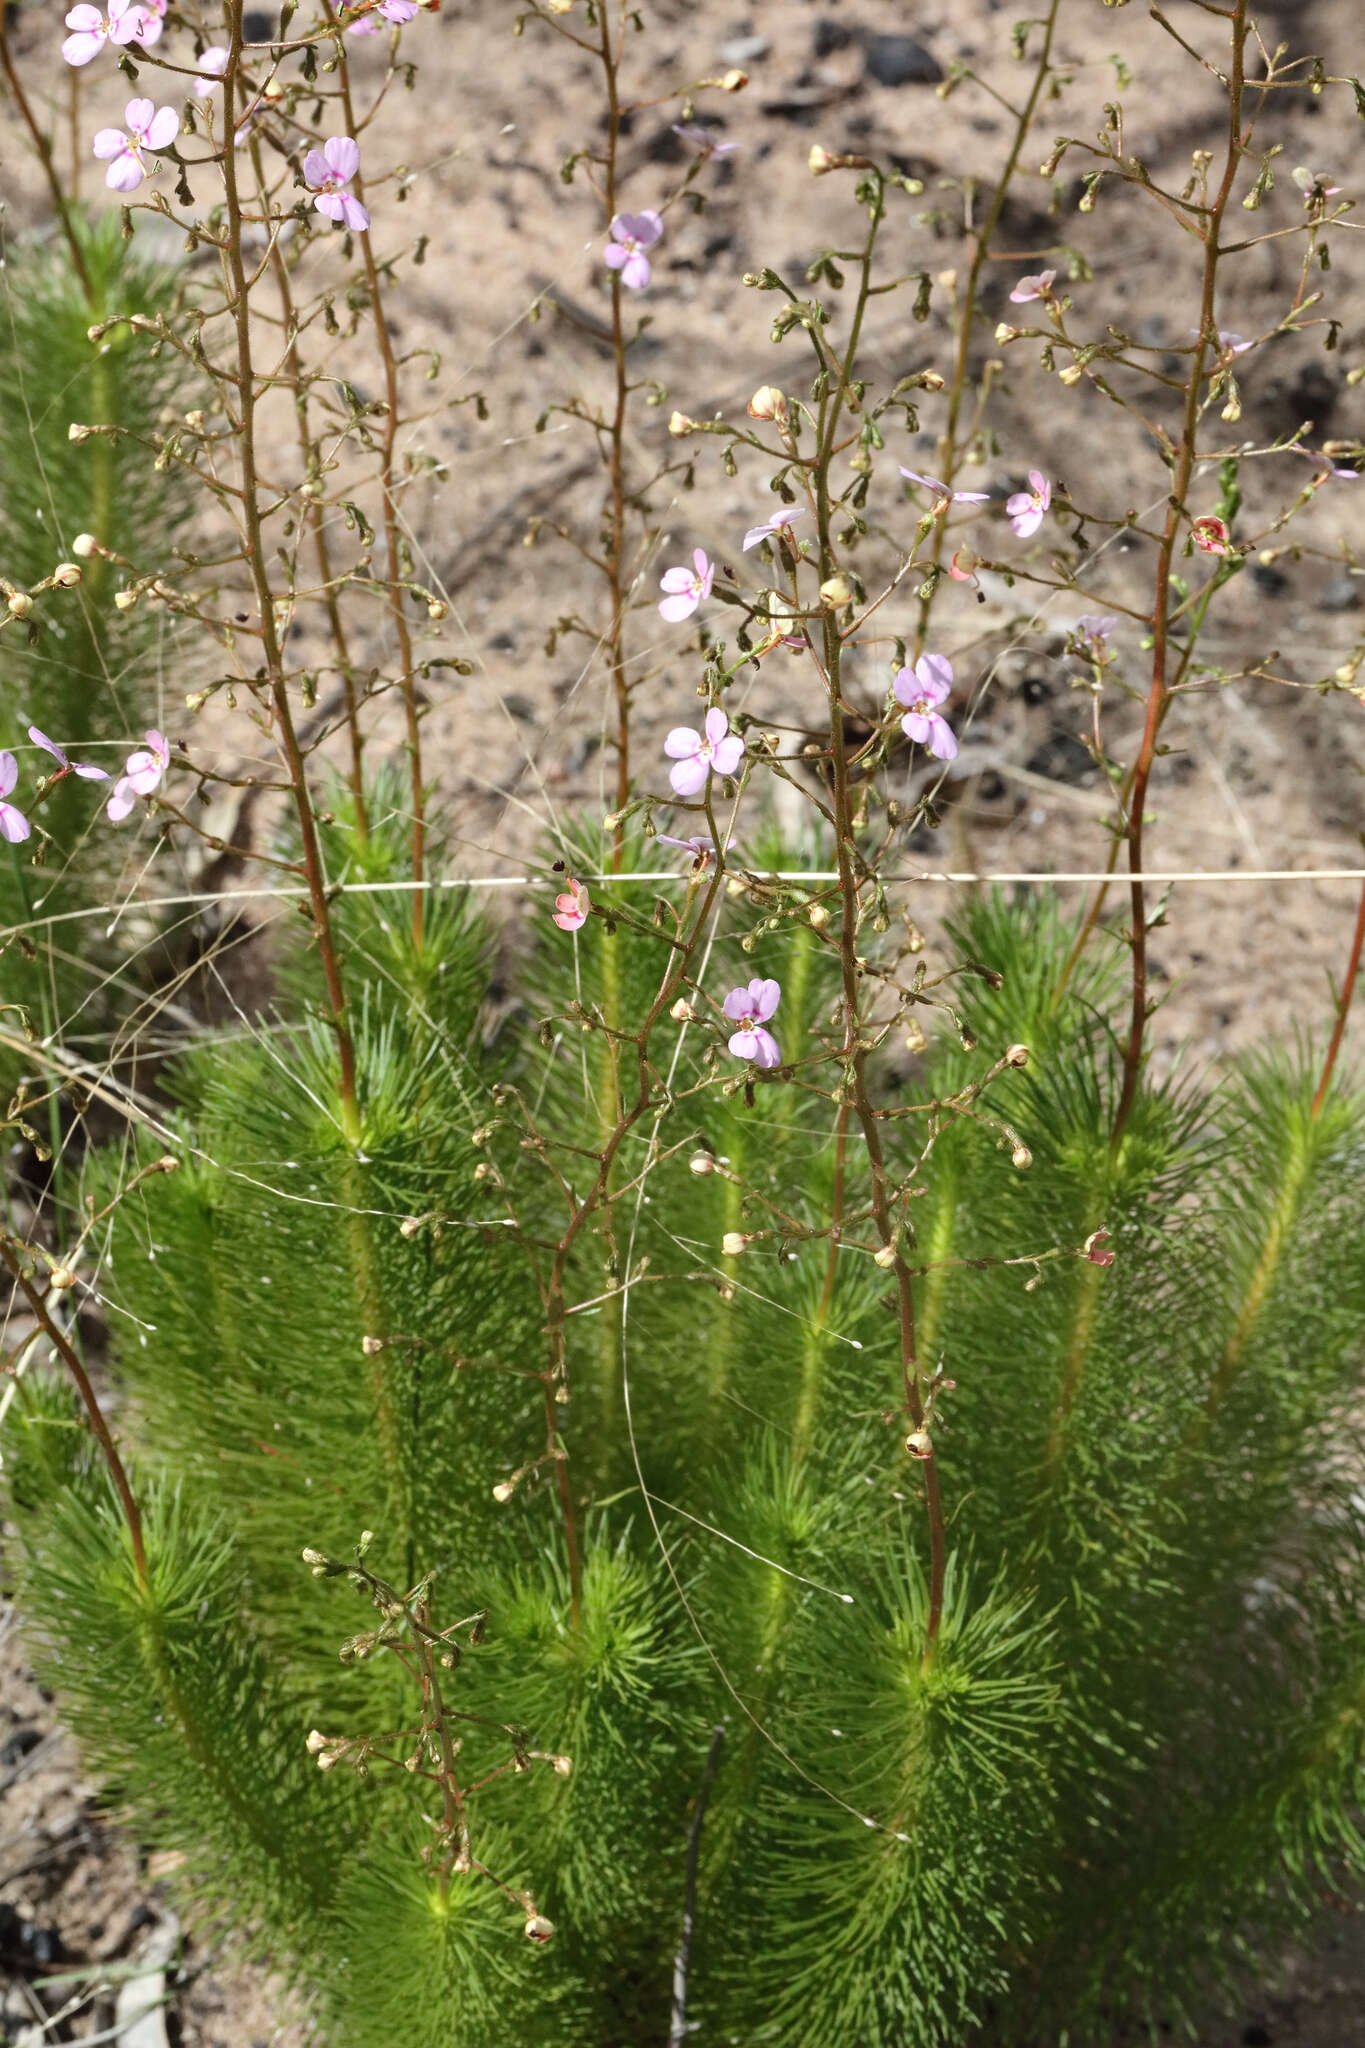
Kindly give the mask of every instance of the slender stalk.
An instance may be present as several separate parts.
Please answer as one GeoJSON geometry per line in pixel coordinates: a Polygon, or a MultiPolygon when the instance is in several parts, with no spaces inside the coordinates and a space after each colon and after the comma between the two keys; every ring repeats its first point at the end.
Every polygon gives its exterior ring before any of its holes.
{"type": "Polygon", "coordinates": [[[36,1320],[71,1374],[102,1452],[109,1474],[122,1506],[139,1583],[146,1588],[148,1572],[141,1515],[124,1466],[89,1379],[73,1344],[51,1317],[44,1298],[33,1285],[12,1242],[0,1238],[0,1257],[36,1320]]]}
{"type": "Polygon", "coordinates": [[[55,169],[51,142],[39,127],[14,65],[8,39],[7,9],[0,6],[0,64],[10,93],[27,128],[47,181],[55,213],[88,303],[94,307],[93,284],[76,229],[71,207],[55,169]]]}
{"type": "Polygon", "coordinates": [[[1311,1104],[1311,1115],[1315,1121],[1320,1115],[1326,1099],[1344,1035],[1365,948],[1365,887],[1363,887],[1358,909],[1352,945],[1345,975],[1335,1006],[1335,1020],[1320,1079],[1311,1104]]]}
{"type": "MultiPolygon", "coordinates": [[[[384,310],[381,283],[368,229],[358,237],[366,276],[374,333],[385,379],[385,410],[381,441],[380,480],[386,555],[386,593],[397,646],[405,717],[411,788],[413,889],[411,910],[414,947],[421,948],[424,926],[425,893],[420,886],[425,876],[425,801],[420,724],[411,636],[404,604],[401,552],[401,527],[395,467],[395,455],[399,421],[399,379],[392,338],[384,310]]],[[[344,35],[336,35],[339,86],[347,133],[356,136],[356,123],[344,35]]],[[[328,22],[336,23],[331,0],[323,0],[328,22]]],[[[363,186],[358,172],[353,182],[357,196],[363,198],[363,186]]]]}
{"type": "Polygon", "coordinates": [[[242,217],[236,154],[230,142],[236,127],[235,94],[243,44],[243,0],[229,0],[229,59],[224,76],[223,133],[228,140],[222,154],[227,224],[225,259],[228,309],[234,325],[237,353],[238,431],[235,439],[240,453],[245,556],[256,594],[266,678],[276,727],[294,797],[314,927],[327,988],[339,1060],[339,1090],[343,1128],[350,1143],[358,1141],[360,1127],[354,1052],[310,790],[289,701],[267,565],[267,552],[259,501],[255,424],[255,380],[247,280],[242,254],[242,217]]]}
{"type": "Polygon", "coordinates": [[[1185,394],[1184,416],[1158,558],[1152,618],[1153,665],[1143,737],[1132,776],[1127,835],[1131,917],[1132,1004],[1121,1091],[1111,1138],[1115,1148],[1121,1142],[1139,1087],[1147,1013],[1147,935],[1144,885],[1142,881],[1144,808],[1160,731],[1170,703],[1167,670],[1171,569],[1196,456],[1202,390],[1210,335],[1214,332],[1216,287],[1222,225],[1242,155],[1242,107],[1245,79],[1245,52],[1248,0],[1236,0],[1231,23],[1232,52],[1228,84],[1228,132],[1223,177],[1202,231],[1205,247],[1199,328],[1185,394]]]}
{"type": "MultiPolygon", "coordinates": [[[[607,444],[610,497],[610,520],[604,553],[611,605],[606,650],[617,715],[616,810],[626,806],[630,789],[629,697],[624,639],[625,601],[623,574],[626,511],[624,433],[629,391],[623,321],[621,273],[613,271],[610,278],[612,343],[615,383],[614,406],[607,444]]],[[[603,164],[603,202],[608,223],[616,214],[616,173],[621,121],[618,73],[606,0],[598,8],[601,60],[607,99],[607,130],[603,164]]],[[[613,833],[612,867],[619,871],[624,855],[623,827],[613,833]]]]}
{"type": "Polygon", "coordinates": [[[690,2030],[686,2015],[688,1979],[694,1930],[701,1834],[708,1802],[726,1732],[723,1723],[714,1727],[702,1776],[695,1799],[688,1835],[685,1875],[684,1906],[681,1933],[674,1960],[668,2048],[683,2048],[690,2030]]]}

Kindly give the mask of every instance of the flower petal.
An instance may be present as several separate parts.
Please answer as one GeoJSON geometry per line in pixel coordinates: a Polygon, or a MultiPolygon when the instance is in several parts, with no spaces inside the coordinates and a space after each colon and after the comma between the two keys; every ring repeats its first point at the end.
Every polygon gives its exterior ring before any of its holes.
{"type": "Polygon", "coordinates": [[[129,148],[129,142],[123,131],[113,128],[106,128],[96,132],[91,146],[93,153],[98,159],[105,160],[122,156],[129,148]]]}
{"type": "Polygon", "coordinates": [[[358,144],[350,136],[331,137],[324,143],[323,154],[329,167],[336,176],[344,182],[349,182],[359,170],[360,154],[358,144]]]}
{"type": "Polygon", "coordinates": [[[781,994],[780,984],[773,978],[752,980],[749,986],[749,993],[753,1006],[751,1013],[757,1021],[765,1022],[774,1015],[779,1003],[781,994]]]}
{"type": "Polygon", "coordinates": [[[54,757],[64,769],[70,765],[66,753],[35,726],[31,725],[28,729],[28,735],[31,741],[54,757]]]}
{"type": "Polygon", "coordinates": [[[370,225],[370,215],[364,204],[349,193],[340,194],[345,224],[352,232],[359,233],[366,232],[370,225]]]}
{"type": "Polygon", "coordinates": [[[729,722],[726,713],[719,706],[713,706],[707,711],[704,723],[705,737],[714,747],[725,738],[729,728],[729,722]]]}
{"type": "Polygon", "coordinates": [[[689,588],[660,600],[658,608],[662,618],[671,623],[677,623],[684,620],[697,610],[701,598],[689,588]]]}
{"type": "Polygon", "coordinates": [[[741,736],[732,734],[714,745],[712,763],[715,772],[721,775],[730,776],[736,774],[745,752],[745,744],[741,736]]]}
{"type": "Polygon", "coordinates": [[[749,992],[747,986],[730,990],[723,1002],[723,1014],[732,1021],[737,1021],[746,1014],[750,1014],[749,1005],[749,992]]]}
{"type": "Polygon", "coordinates": [[[325,183],[329,174],[327,164],[322,152],[316,149],[311,149],[306,154],[303,167],[305,178],[311,186],[318,187],[325,183]]]}
{"type": "Polygon", "coordinates": [[[698,754],[701,743],[700,737],[694,730],[686,728],[673,728],[667,735],[663,744],[663,750],[666,756],[672,759],[690,758],[698,754]]]}
{"type": "Polygon", "coordinates": [[[781,1055],[778,1043],[772,1034],[760,1027],[753,1034],[756,1048],[754,1057],[756,1065],[763,1070],[770,1070],[781,1064],[781,1055]]]}
{"type": "Polygon", "coordinates": [[[710,765],[697,754],[688,759],[677,761],[670,771],[670,784],[675,793],[681,796],[692,796],[697,794],[705,787],[710,765]]]}
{"type": "Polygon", "coordinates": [[[942,655],[925,653],[915,665],[915,673],[920,686],[920,694],[934,704],[943,702],[951,693],[954,673],[950,661],[942,655]]]}
{"type": "Polygon", "coordinates": [[[105,184],[109,189],[127,193],[136,190],[143,180],[144,174],[142,164],[134,151],[130,149],[112,162],[106,174],[105,184]]]}
{"type": "Polygon", "coordinates": [[[757,1035],[753,1030],[746,1029],[735,1032],[728,1038],[728,1050],[737,1057],[745,1059],[753,1059],[758,1055],[759,1047],[757,1035]]]}
{"type": "Polygon", "coordinates": [[[10,751],[0,751],[0,798],[7,797],[16,785],[18,774],[18,766],[16,758],[10,751]]]}
{"type": "Polygon", "coordinates": [[[938,759],[948,761],[956,758],[958,751],[957,741],[949,726],[939,715],[933,713],[927,721],[929,731],[927,743],[929,752],[938,759]]]}
{"type": "Polygon", "coordinates": [[[180,127],[180,116],[176,109],[171,107],[163,107],[157,109],[147,129],[146,146],[155,151],[163,151],[171,145],[178,135],[180,127]]]}
{"type": "Polygon", "coordinates": [[[4,802],[0,802],[0,836],[10,843],[17,844],[30,837],[31,827],[26,817],[14,807],[4,802]]]}

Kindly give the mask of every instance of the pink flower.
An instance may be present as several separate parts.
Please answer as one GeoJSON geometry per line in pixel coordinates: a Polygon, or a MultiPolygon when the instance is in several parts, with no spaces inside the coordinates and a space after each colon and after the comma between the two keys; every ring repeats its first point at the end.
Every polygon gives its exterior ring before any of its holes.
{"type": "Polygon", "coordinates": [[[174,107],[155,108],[151,99],[139,98],[127,102],[125,113],[129,134],[114,128],[101,129],[94,137],[92,147],[96,158],[110,161],[105,183],[110,189],[125,193],[134,191],[149,172],[142,151],[160,152],[169,148],[179,133],[180,115],[174,107]]]}
{"type": "Polygon", "coordinates": [[[1320,174],[1305,166],[1297,166],[1291,173],[1292,180],[1304,194],[1306,205],[1321,204],[1328,197],[1337,195],[1342,189],[1338,186],[1327,182],[1327,174],[1320,174]]]}
{"type": "Polygon", "coordinates": [[[53,756],[59,764],[59,773],[51,779],[56,782],[71,772],[82,779],[99,780],[109,780],[106,770],[90,764],[70,761],[66,753],[35,726],[30,726],[28,730],[29,738],[38,746],[53,756]]]}
{"type": "Polygon", "coordinates": [[[900,731],[930,751],[938,762],[951,762],[958,753],[958,745],[947,719],[941,719],[936,708],[948,702],[954,685],[954,669],[949,659],[940,653],[922,653],[915,667],[898,670],[893,685],[897,703],[908,708],[900,722],[900,731]]]}
{"type": "MultiPolygon", "coordinates": [[[[29,822],[15,806],[0,800],[0,837],[13,844],[21,843],[30,836],[31,828],[29,822]]],[[[17,784],[18,768],[14,755],[7,751],[0,751],[0,799],[7,797],[17,784]]]]}
{"type": "Polygon", "coordinates": [[[732,153],[740,146],[736,143],[722,140],[710,130],[697,124],[672,124],[672,131],[682,139],[700,150],[705,157],[721,157],[732,153]]]}
{"type": "Polygon", "coordinates": [[[721,775],[734,775],[746,750],[741,736],[728,733],[728,717],[722,709],[713,706],[706,714],[703,736],[689,728],[676,728],[670,731],[664,742],[664,753],[676,763],[670,771],[670,782],[675,794],[692,797],[702,791],[712,770],[721,775]]]}
{"type": "Polygon", "coordinates": [[[952,690],[953,670],[949,661],[940,655],[924,654],[912,667],[904,667],[896,675],[893,686],[896,700],[907,707],[901,728],[909,739],[925,746],[931,755],[945,761],[955,758],[958,752],[957,742],[949,726],[936,709],[948,699],[952,690]]]}
{"type": "Polygon", "coordinates": [[[134,40],[144,49],[152,47],[159,39],[163,29],[168,0],[139,0],[139,10],[143,17],[142,25],[135,33],[134,40]]]}
{"type": "Polygon", "coordinates": [[[1213,515],[1206,515],[1192,521],[1191,532],[1195,544],[1201,551],[1218,556],[1229,556],[1234,552],[1230,540],[1229,528],[1221,518],[1213,515]]]}
{"type": "Polygon", "coordinates": [[[72,67],[81,67],[93,60],[108,41],[121,46],[140,36],[144,26],[143,9],[132,0],[107,0],[107,12],[102,13],[99,7],[89,4],[77,4],[65,15],[65,25],[74,32],[64,40],[61,49],[62,58],[72,67]]]}
{"type": "Polygon", "coordinates": [[[927,489],[933,498],[932,513],[935,517],[952,503],[958,502],[971,504],[988,502],[989,493],[974,493],[955,491],[950,485],[935,477],[910,471],[903,466],[899,466],[901,475],[927,489]]]}
{"type": "Polygon", "coordinates": [[[1055,268],[1041,273],[1022,277],[1008,296],[1012,302],[1022,304],[1045,297],[1049,294],[1056,276],[1055,268]]]}
{"type": "Polygon", "coordinates": [[[723,1006],[724,1016],[740,1027],[729,1037],[728,1048],[736,1057],[753,1061],[760,1069],[772,1069],[781,1063],[780,1047],[774,1037],[763,1027],[774,1014],[780,1001],[780,985],[776,980],[755,978],[745,987],[735,988],[726,996],[723,1006]]]}
{"type": "Polygon", "coordinates": [[[609,268],[620,272],[622,283],[632,289],[643,289],[649,285],[652,275],[652,267],[645,251],[658,242],[663,232],[662,218],[657,212],[647,209],[636,215],[618,214],[611,221],[604,259],[609,268]]]}
{"type": "Polygon", "coordinates": [[[419,10],[416,0],[377,0],[377,4],[367,4],[359,18],[348,25],[348,32],[352,34],[367,35],[381,32],[381,23],[377,16],[394,27],[401,27],[414,19],[419,10]]]}
{"type": "Polygon", "coordinates": [[[586,887],[574,877],[566,876],[567,890],[556,897],[553,921],[559,928],[569,931],[577,931],[586,923],[590,908],[590,898],[586,887]]]}
{"type": "Polygon", "coordinates": [[[159,731],[150,728],[146,733],[148,748],[136,750],[127,758],[123,775],[118,781],[106,807],[106,814],[111,822],[119,822],[131,812],[139,795],[148,795],[156,789],[169,765],[170,755],[169,743],[159,731]]]}
{"type": "Polygon", "coordinates": [[[211,46],[205,50],[198,64],[198,74],[193,89],[197,98],[206,98],[220,84],[230,58],[230,50],[225,46],[211,46]]]}
{"type": "Polygon", "coordinates": [[[334,222],[357,232],[364,232],[370,225],[370,215],[365,207],[349,188],[359,171],[360,155],[355,139],[343,136],[328,138],[321,151],[309,150],[304,161],[304,175],[308,184],[318,189],[314,204],[316,210],[334,222]]]}
{"type": "Polygon", "coordinates": [[[1028,475],[1031,491],[1015,493],[1008,498],[1005,508],[1016,537],[1028,537],[1037,531],[1050,504],[1051,486],[1047,478],[1038,470],[1029,470],[1028,475]]]}
{"type": "Polygon", "coordinates": [[[1077,639],[1102,656],[1107,650],[1108,643],[1118,623],[1113,615],[1086,614],[1078,617],[1072,630],[1077,639]]]}
{"type": "Polygon", "coordinates": [[[1082,1247],[1084,1257],[1090,1262],[1101,1267],[1108,1267],[1114,1265],[1116,1254],[1112,1249],[1108,1249],[1105,1242],[1111,1234],[1104,1228],[1091,1233],[1082,1247]]]}
{"type": "Polygon", "coordinates": [[[676,623],[686,619],[711,595],[715,567],[701,548],[694,549],[692,570],[679,566],[665,571],[660,587],[668,594],[659,604],[660,615],[668,622],[676,623]]]}
{"type": "Polygon", "coordinates": [[[767,521],[749,530],[743,540],[743,551],[747,551],[782,530],[789,528],[797,518],[805,516],[805,508],[784,506],[767,521]]]}
{"type": "MultiPolygon", "coordinates": [[[[700,871],[705,871],[715,852],[714,842],[704,835],[695,835],[684,839],[658,833],[658,843],[675,847],[692,854],[696,868],[700,871]]],[[[725,842],[725,852],[729,851],[736,842],[732,835],[725,842]]]]}

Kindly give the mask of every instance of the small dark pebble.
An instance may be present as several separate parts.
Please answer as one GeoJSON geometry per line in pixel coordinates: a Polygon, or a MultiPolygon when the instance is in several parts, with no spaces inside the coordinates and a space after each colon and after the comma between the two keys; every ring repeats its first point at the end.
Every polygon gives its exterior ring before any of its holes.
{"type": "Polygon", "coordinates": [[[34,1727],[24,1726],[13,1731],[0,1746],[0,1769],[11,1769],[42,1741],[41,1731],[34,1727]]]}
{"type": "Polygon", "coordinates": [[[1259,2023],[1251,2023],[1243,2030],[1242,2041],[1244,2048],[1271,2048],[1273,2037],[1269,2029],[1259,2023]]]}
{"type": "Polygon", "coordinates": [[[814,25],[812,43],[813,56],[818,60],[849,46],[855,40],[855,30],[848,24],[828,18],[820,18],[814,25]]]}
{"type": "Polygon", "coordinates": [[[513,718],[528,722],[533,721],[535,717],[535,707],[531,700],[522,693],[514,692],[504,695],[503,700],[506,709],[513,718]]]}
{"type": "Polygon", "coordinates": [[[1073,784],[1084,784],[1092,782],[1097,772],[1093,758],[1082,742],[1069,732],[1059,728],[1054,730],[1049,739],[1030,756],[1025,765],[1029,772],[1050,779],[1073,784]]]}
{"type": "Polygon", "coordinates": [[[1289,587],[1289,578],[1283,571],[1273,564],[1254,561],[1249,566],[1248,575],[1253,586],[1260,594],[1270,597],[1281,596],[1289,587]]]}
{"type": "Polygon", "coordinates": [[[944,74],[933,54],[912,36],[898,34],[877,34],[869,37],[866,46],[866,74],[876,82],[891,87],[913,83],[936,84],[943,80],[944,74]]]}
{"type": "Polygon", "coordinates": [[[1349,573],[1343,572],[1332,577],[1324,587],[1318,599],[1319,610],[1331,613],[1352,611],[1359,608],[1361,601],[1361,581],[1349,573]]]}
{"type": "Polygon", "coordinates": [[[1025,678],[1020,687],[1020,696],[1025,703],[1031,706],[1035,706],[1048,700],[1053,694],[1053,687],[1045,677],[1034,675],[1025,678]]]}
{"type": "Polygon", "coordinates": [[[252,9],[245,12],[243,19],[243,37],[247,43],[265,43],[271,40],[275,31],[277,18],[265,10],[252,9]]]}

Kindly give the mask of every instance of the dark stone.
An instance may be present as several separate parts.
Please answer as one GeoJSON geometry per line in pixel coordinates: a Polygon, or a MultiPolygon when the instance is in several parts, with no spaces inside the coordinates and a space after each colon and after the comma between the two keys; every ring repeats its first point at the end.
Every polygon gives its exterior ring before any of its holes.
{"type": "Polygon", "coordinates": [[[18,1765],[26,1755],[42,1741],[41,1731],[31,1726],[21,1726],[12,1732],[0,1746],[0,1768],[10,1769],[18,1765]]]}
{"type": "Polygon", "coordinates": [[[848,24],[828,18],[820,18],[814,25],[812,43],[813,56],[818,60],[847,47],[854,41],[855,31],[848,24]]]}
{"type": "Polygon", "coordinates": [[[914,37],[901,34],[876,34],[868,38],[866,48],[866,74],[877,83],[892,87],[913,83],[936,84],[943,80],[944,72],[933,55],[914,37]]]}
{"type": "Polygon", "coordinates": [[[25,1930],[26,1936],[23,1945],[29,1959],[40,1969],[47,1969],[70,1959],[60,1935],[55,1928],[31,1925],[25,1930]]]}
{"type": "Polygon", "coordinates": [[[503,702],[506,709],[513,718],[526,722],[533,722],[535,718],[535,707],[531,700],[522,693],[512,692],[503,696],[503,702]]]}
{"type": "Polygon", "coordinates": [[[1319,610],[1331,613],[1352,611],[1359,608],[1361,601],[1360,580],[1348,573],[1343,572],[1332,577],[1325,586],[1318,599],[1319,610]]]}
{"type": "Polygon", "coordinates": [[[1025,765],[1028,772],[1053,780],[1074,784],[1087,784],[1093,781],[1097,772],[1093,758],[1082,742],[1071,733],[1061,728],[1055,728],[1047,740],[1030,756],[1025,765]]]}
{"type": "Polygon", "coordinates": [[[1049,700],[1053,694],[1053,688],[1045,677],[1032,675],[1025,678],[1020,687],[1020,696],[1025,703],[1031,706],[1035,706],[1049,700]]]}
{"type": "Polygon", "coordinates": [[[1268,2028],[1261,2024],[1252,2022],[1244,2030],[1242,2036],[1243,2048],[1270,2048],[1274,2038],[1268,2028]]]}
{"type": "Polygon", "coordinates": [[[1275,565],[1255,560],[1249,565],[1248,574],[1253,587],[1262,595],[1273,598],[1283,595],[1289,587],[1289,577],[1275,565]]]}
{"type": "Polygon", "coordinates": [[[250,9],[245,12],[243,19],[243,37],[247,43],[266,43],[272,40],[276,25],[276,18],[264,10],[250,9]]]}

